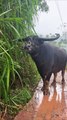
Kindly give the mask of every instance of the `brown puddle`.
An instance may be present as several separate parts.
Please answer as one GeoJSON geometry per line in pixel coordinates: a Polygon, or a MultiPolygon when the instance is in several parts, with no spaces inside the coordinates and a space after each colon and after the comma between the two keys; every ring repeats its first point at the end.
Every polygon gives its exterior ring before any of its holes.
{"type": "MultiPolygon", "coordinates": [[[[60,84],[61,78],[61,73],[58,73],[56,86],[54,87],[55,86],[51,86],[49,90],[50,90],[50,95],[48,96],[43,96],[43,94],[41,90],[43,84],[41,79],[41,81],[40,81],[37,88],[31,101],[25,106],[24,110],[20,111],[18,115],[16,116],[14,120],[67,120],[67,71],[65,74],[65,84],[63,87],[61,83],[60,84]]],[[[53,77],[52,75],[50,83],[52,81],[53,77]]]]}

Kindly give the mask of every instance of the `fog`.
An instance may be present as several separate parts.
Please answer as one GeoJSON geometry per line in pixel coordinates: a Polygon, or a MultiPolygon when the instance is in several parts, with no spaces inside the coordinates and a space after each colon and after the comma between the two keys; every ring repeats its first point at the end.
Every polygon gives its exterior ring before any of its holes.
{"type": "Polygon", "coordinates": [[[52,33],[50,34],[60,33],[61,34],[65,31],[67,31],[67,0],[47,0],[47,3],[49,7],[49,11],[47,13],[45,12],[40,12],[39,10],[38,15],[35,24],[36,25],[35,29],[38,34],[41,35],[45,36],[46,35],[52,33]]]}

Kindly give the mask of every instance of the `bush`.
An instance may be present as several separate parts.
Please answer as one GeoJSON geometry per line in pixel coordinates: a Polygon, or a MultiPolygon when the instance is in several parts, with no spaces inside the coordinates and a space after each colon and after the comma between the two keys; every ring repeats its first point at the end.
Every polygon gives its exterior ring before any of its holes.
{"type": "Polygon", "coordinates": [[[19,42],[18,39],[19,38],[24,38],[24,37],[35,33],[33,20],[33,16],[37,14],[37,10],[40,9],[44,10],[45,5],[46,7],[45,11],[49,10],[48,9],[48,5],[47,7],[46,1],[44,5],[42,1],[43,0],[1,0],[0,3],[0,102],[0,109],[2,110],[4,105],[5,108],[6,106],[9,108],[16,108],[17,103],[18,104],[22,104],[28,102],[28,101],[31,97],[32,93],[32,91],[34,91],[37,85],[39,78],[40,78],[35,65],[31,59],[29,55],[27,55],[23,50],[22,52],[21,48],[23,44],[23,41],[19,42]],[[12,92],[16,91],[15,92],[15,93],[12,92]],[[21,95],[22,97],[22,98],[20,97],[21,95]],[[39,8],[38,6],[39,4],[39,8]],[[30,93],[31,91],[31,95],[30,93]]]}

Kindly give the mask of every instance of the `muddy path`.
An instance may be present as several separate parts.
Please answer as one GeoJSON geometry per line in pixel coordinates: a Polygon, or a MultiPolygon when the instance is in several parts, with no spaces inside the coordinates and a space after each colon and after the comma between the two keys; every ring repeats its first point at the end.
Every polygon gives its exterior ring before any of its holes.
{"type": "MultiPolygon", "coordinates": [[[[37,88],[31,101],[25,106],[24,110],[20,111],[18,115],[16,116],[14,120],[67,120],[67,71],[65,74],[65,83],[63,86],[61,83],[61,73],[58,73],[56,81],[56,85],[55,86],[51,86],[50,89],[50,95],[43,96],[43,94],[41,90],[43,84],[42,81],[42,79],[39,83],[37,88]]],[[[52,75],[50,82],[52,82],[53,78],[53,77],[52,75]]]]}

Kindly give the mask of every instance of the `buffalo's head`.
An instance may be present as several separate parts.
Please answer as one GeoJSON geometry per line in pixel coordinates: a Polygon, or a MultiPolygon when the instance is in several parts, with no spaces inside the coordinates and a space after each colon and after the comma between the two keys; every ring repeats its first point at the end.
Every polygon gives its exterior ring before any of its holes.
{"type": "Polygon", "coordinates": [[[56,34],[56,36],[52,38],[44,38],[37,36],[29,36],[23,39],[24,43],[25,43],[24,48],[28,53],[32,53],[38,49],[44,42],[45,41],[52,41],[57,39],[61,36],[58,34],[56,34]]]}
{"type": "Polygon", "coordinates": [[[37,49],[42,45],[44,41],[38,39],[40,38],[37,36],[30,36],[25,38],[24,39],[24,44],[25,42],[24,48],[28,53],[32,53],[33,52],[37,49]]]}

